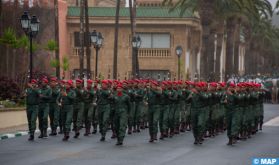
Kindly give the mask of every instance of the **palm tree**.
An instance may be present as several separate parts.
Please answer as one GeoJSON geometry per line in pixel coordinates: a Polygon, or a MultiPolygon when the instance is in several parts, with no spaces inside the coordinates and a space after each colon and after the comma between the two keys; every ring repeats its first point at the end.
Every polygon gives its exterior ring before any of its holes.
{"type": "Polygon", "coordinates": [[[81,0],[80,3],[80,42],[81,48],[79,52],[80,70],[80,77],[82,77],[84,69],[84,0],[81,0]]]}
{"type": "Polygon", "coordinates": [[[10,63],[9,57],[10,59],[10,48],[14,47],[17,43],[16,35],[15,30],[11,28],[7,28],[6,30],[5,28],[3,35],[0,39],[0,43],[6,47],[6,58],[5,56],[6,62],[3,60],[4,65],[6,65],[6,76],[9,76],[10,71],[9,68],[10,64],[9,61],[10,63]]]}
{"type": "Polygon", "coordinates": [[[62,76],[63,80],[65,77],[65,72],[69,70],[69,59],[67,57],[63,57],[62,62],[63,78],[62,76]]]}
{"type": "Polygon", "coordinates": [[[117,77],[117,66],[118,50],[118,40],[119,24],[119,18],[120,4],[120,0],[117,0],[116,7],[115,22],[115,28],[114,49],[113,64],[113,79],[115,79],[116,81],[117,77]]]}
{"type": "Polygon", "coordinates": [[[89,23],[88,8],[88,0],[84,0],[85,12],[85,42],[86,50],[87,66],[87,76],[88,78],[91,77],[91,65],[90,58],[91,60],[90,44],[89,36],[90,32],[89,31],[89,23]]]}
{"type": "MultiPolygon", "coordinates": [[[[207,75],[207,71],[211,72],[212,68],[207,67],[208,62],[211,66],[213,49],[211,43],[212,45],[212,39],[215,34],[216,24],[220,24],[225,26],[224,29],[226,33],[227,38],[226,39],[226,62],[225,75],[229,76],[234,73],[234,61],[238,63],[238,57],[234,57],[235,48],[238,48],[239,44],[238,39],[239,33],[238,33],[240,26],[244,20],[249,22],[252,19],[260,19],[259,15],[262,15],[266,17],[271,14],[272,10],[270,3],[266,0],[221,0],[223,1],[215,0],[179,0],[174,6],[173,8],[180,8],[182,14],[187,10],[197,11],[199,14],[202,27],[202,39],[201,62],[201,76],[206,79],[207,75]]],[[[172,4],[172,0],[165,0],[164,3],[172,4]]],[[[236,51],[235,56],[238,56],[236,51]]]]}
{"type": "MultiPolygon", "coordinates": [[[[55,50],[55,57],[57,61],[60,61],[59,48],[59,24],[58,9],[58,0],[54,0],[54,5],[55,15],[54,19],[55,23],[54,21],[55,29],[55,39],[58,49],[55,50]]],[[[60,78],[60,68],[58,65],[56,68],[56,77],[60,78]]]]}

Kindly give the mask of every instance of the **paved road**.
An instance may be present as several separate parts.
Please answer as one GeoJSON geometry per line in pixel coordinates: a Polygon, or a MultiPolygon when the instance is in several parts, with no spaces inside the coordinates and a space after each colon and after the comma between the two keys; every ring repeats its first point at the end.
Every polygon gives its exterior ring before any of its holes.
{"type": "MultiPolygon", "coordinates": [[[[226,145],[227,139],[225,134],[220,135],[215,138],[206,140],[202,146],[194,146],[192,133],[188,132],[169,139],[152,144],[148,143],[148,134],[147,129],[139,134],[134,134],[126,137],[124,146],[121,147],[115,146],[115,140],[108,139],[106,142],[99,142],[100,135],[93,135],[89,137],[83,137],[76,139],[71,138],[69,142],[61,142],[62,136],[47,138],[49,139],[37,140],[34,142],[28,142],[26,136],[10,139],[0,141],[0,165],[14,165],[23,164],[30,165],[34,164],[47,165],[76,165],[78,164],[103,165],[178,165],[182,164],[207,165],[211,164],[218,165],[244,165],[251,164],[251,158],[256,157],[275,157],[279,158],[279,126],[264,126],[264,130],[249,140],[244,142],[240,142],[236,145],[232,147],[226,145]]],[[[265,105],[265,122],[275,117],[279,116],[279,105],[265,105]]]]}

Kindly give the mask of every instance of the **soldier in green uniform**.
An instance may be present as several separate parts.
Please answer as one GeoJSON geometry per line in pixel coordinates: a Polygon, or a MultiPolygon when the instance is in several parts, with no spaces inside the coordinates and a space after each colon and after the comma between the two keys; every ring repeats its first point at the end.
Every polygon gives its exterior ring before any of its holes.
{"type": "Polygon", "coordinates": [[[154,142],[156,139],[157,141],[158,125],[159,118],[160,112],[160,102],[162,91],[162,89],[160,88],[158,83],[154,81],[151,82],[151,87],[148,91],[147,95],[148,105],[148,112],[149,130],[150,138],[149,142],[154,142]]]}
{"type": "Polygon", "coordinates": [[[191,99],[190,97],[191,93],[191,89],[194,84],[193,82],[187,81],[186,80],[186,85],[187,83],[185,90],[186,90],[185,95],[186,95],[185,99],[186,97],[185,102],[185,112],[184,116],[185,114],[184,118],[182,118],[185,123],[185,127],[186,131],[191,131],[191,113],[190,115],[191,109],[191,99]]]}
{"type": "Polygon", "coordinates": [[[178,111],[179,113],[179,104],[177,88],[177,82],[175,81],[173,82],[172,83],[172,87],[170,101],[171,99],[171,104],[169,116],[169,121],[170,133],[169,137],[173,137],[175,133],[177,133],[176,127],[177,121],[176,122],[177,116],[178,111]]]}
{"type": "Polygon", "coordinates": [[[40,101],[39,106],[39,110],[38,114],[39,124],[40,134],[39,138],[47,137],[48,120],[49,110],[49,103],[52,95],[52,91],[50,87],[48,85],[48,79],[44,78],[42,80],[41,87],[39,91],[40,95],[39,94],[40,101]]]}
{"type": "Polygon", "coordinates": [[[72,80],[68,80],[66,84],[65,83],[65,88],[61,89],[60,96],[62,101],[61,102],[61,112],[62,122],[64,134],[63,141],[68,141],[69,137],[69,134],[71,129],[71,125],[73,117],[73,106],[75,99],[76,95],[74,90],[72,86],[73,86],[73,84],[72,80]]]}
{"type": "Polygon", "coordinates": [[[133,80],[130,80],[128,84],[128,87],[126,91],[130,98],[131,106],[131,108],[128,115],[128,134],[132,134],[132,128],[134,124],[135,110],[135,100],[134,91],[133,80]]]}
{"type": "Polygon", "coordinates": [[[76,95],[74,107],[73,116],[73,122],[75,134],[74,138],[78,138],[80,134],[80,132],[79,132],[82,127],[84,119],[83,120],[84,114],[84,99],[85,95],[83,87],[83,80],[77,79],[76,82],[76,87],[74,88],[76,95]]]}
{"type": "Polygon", "coordinates": [[[97,94],[97,99],[98,113],[98,117],[100,132],[102,137],[101,137],[100,141],[105,141],[105,138],[108,127],[110,115],[110,106],[112,95],[111,91],[108,88],[108,82],[107,80],[103,80],[102,83],[102,88],[97,94]]]}
{"type": "Polygon", "coordinates": [[[56,77],[52,77],[50,81],[50,86],[52,90],[52,95],[50,100],[49,109],[49,115],[51,130],[50,136],[56,136],[57,134],[57,128],[59,123],[59,119],[60,107],[58,105],[57,99],[58,99],[60,92],[60,88],[58,86],[57,79],[56,77]]]}
{"type": "Polygon", "coordinates": [[[143,81],[137,80],[135,80],[136,82],[134,89],[135,108],[135,112],[133,122],[134,132],[140,132],[140,123],[143,121],[141,120],[144,106],[144,104],[143,100],[145,95],[145,91],[143,87],[143,81]]]}
{"type": "Polygon", "coordinates": [[[90,134],[90,130],[93,117],[94,105],[93,106],[96,96],[96,94],[94,88],[92,87],[93,81],[89,79],[87,81],[87,86],[84,90],[84,113],[85,131],[84,136],[88,136],[90,134]]]}
{"type": "Polygon", "coordinates": [[[180,132],[185,132],[189,124],[189,111],[190,105],[187,100],[190,93],[191,92],[187,89],[189,84],[189,83],[187,80],[182,86],[182,90],[181,101],[184,103],[181,103],[181,121],[180,132]]]}
{"type": "Polygon", "coordinates": [[[29,141],[33,141],[34,139],[34,135],[36,128],[36,122],[38,113],[39,97],[39,93],[38,89],[37,82],[34,78],[33,80],[32,78],[31,83],[28,83],[28,87],[26,90],[26,110],[28,123],[29,133],[29,141]]]}
{"type": "Polygon", "coordinates": [[[204,119],[204,106],[203,102],[208,98],[201,92],[203,87],[203,83],[201,82],[197,82],[192,90],[192,93],[190,94],[191,102],[191,122],[194,138],[195,139],[194,144],[202,144],[202,139],[204,131],[203,127],[204,119]]]}
{"type": "Polygon", "coordinates": [[[226,109],[227,128],[227,135],[229,139],[229,143],[228,141],[227,145],[232,145],[233,143],[234,138],[236,138],[237,133],[236,116],[235,114],[236,110],[237,98],[235,91],[235,85],[234,83],[230,83],[226,93],[225,99],[224,101],[226,109]]]}
{"type": "Polygon", "coordinates": [[[264,108],[263,104],[265,95],[265,91],[262,89],[261,88],[261,84],[258,84],[257,88],[258,87],[259,98],[258,100],[259,116],[258,120],[259,124],[258,126],[260,131],[261,130],[262,130],[264,115],[264,108]]]}
{"type": "Polygon", "coordinates": [[[93,88],[95,92],[96,96],[96,97],[93,104],[93,110],[92,119],[92,123],[91,123],[93,127],[93,129],[92,134],[96,134],[97,133],[98,121],[98,116],[97,105],[96,100],[97,102],[97,93],[99,92],[98,87],[98,81],[95,81],[94,86],[94,88],[93,88]]]}
{"type": "Polygon", "coordinates": [[[171,103],[169,97],[170,97],[170,93],[168,89],[169,85],[167,81],[163,81],[161,85],[162,89],[162,93],[160,106],[160,114],[159,118],[160,134],[161,132],[160,139],[162,140],[166,137],[168,137],[167,133],[168,125],[168,119],[170,104],[171,103]]]}
{"type": "Polygon", "coordinates": [[[114,104],[115,106],[114,122],[115,129],[117,138],[117,142],[116,145],[123,145],[123,141],[125,136],[128,122],[128,114],[130,110],[131,104],[129,96],[123,92],[123,88],[121,84],[119,84],[116,89],[117,90],[115,95],[113,97],[114,104]]]}

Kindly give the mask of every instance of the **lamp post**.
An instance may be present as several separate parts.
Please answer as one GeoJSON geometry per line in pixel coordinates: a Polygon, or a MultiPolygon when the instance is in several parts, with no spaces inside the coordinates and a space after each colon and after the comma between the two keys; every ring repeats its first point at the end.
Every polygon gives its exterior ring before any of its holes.
{"type": "Polygon", "coordinates": [[[40,21],[39,20],[36,16],[34,16],[30,17],[30,16],[26,10],[21,17],[20,20],[21,26],[27,36],[28,36],[30,44],[30,55],[29,72],[29,79],[30,83],[33,77],[33,62],[32,41],[33,37],[34,37],[38,34],[40,21]]]}
{"type": "Polygon", "coordinates": [[[93,45],[96,51],[96,57],[95,72],[95,76],[97,79],[98,75],[98,53],[100,49],[102,46],[103,41],[103,37],[101,33],[100,32],[96,32],[96,30],[94,30],[91,34],[90,39],[91,37],[91,42],[93,45]]]}
{"type": "Polygon", "coordinates": [[[132,71],[133,77],[140,77],[139,74],[139,66],[138,55],[138,51],[141,46],[141,40],[140,36],[134,36],[132,40],[132,45],[133,49],[132,54],[132,71]]]}
{"type": "Polygon", "coordinates": [[[176,54],[178,57],[178,79],[179,81],[181,77],[180,76],[180,58],[183,52],[183,50],[181,46],[177,46],[176,49],[176,54]]]}

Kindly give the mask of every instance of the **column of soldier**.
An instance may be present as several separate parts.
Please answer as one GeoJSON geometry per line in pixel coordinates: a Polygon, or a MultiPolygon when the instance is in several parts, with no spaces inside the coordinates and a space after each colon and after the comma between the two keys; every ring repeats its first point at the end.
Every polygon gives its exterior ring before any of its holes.
{"type": "Polygon", "coordinates": [[[232,145],[239,140],[244,140],[249,138],[259,130],[262,130],[263,118],[263,103],[264,93],[260,84],[245,82],[236,84],[232,83],[227,83],[179,81],[165,81],[159,82],[152,80],[104,80],[100,81],[86,80],[86,83],[79,79],[75,80],[58,80],[54,77],[49,79],[45,78],[39,81],[34,79],[28,84],[26,91],[27,113],[29,132],[30,136],[28,140],[33,142],[36,128],[36,122],[38,117],[40,134],[38,138],[47,138],[48,116],[50,120],[51,133],[48,136],[56,136],[59,125],[60,134],[64,134],[63,141],[68,141],[71,130],[74,131],[74,138],[80,137],[80,129],[85,128],[84,136],[89,136],[89,134],[96,134],[98,128],[101,135],[100,141],[105,141],[107,131],[110,127],[112,131],[112,137],[117,139],[116,145],[123,145],[123,141],[126,134],[138,133],[142,129],[149,128],[150,142],[156,142],[159,129],[160,131],[160,139],[171,138],[181,132],[192,131],[195,139],[194,144],[202,144],[204,140],[209,137],[213,137],[227,130],[227,135],[229,140],[228,145],[232,145]]]}

